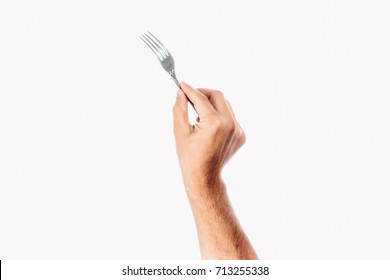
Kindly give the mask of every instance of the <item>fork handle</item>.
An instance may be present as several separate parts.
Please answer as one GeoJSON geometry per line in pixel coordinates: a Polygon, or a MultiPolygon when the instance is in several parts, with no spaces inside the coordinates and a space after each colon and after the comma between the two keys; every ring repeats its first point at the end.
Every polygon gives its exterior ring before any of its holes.
{"type": "MultiPolygon", "coordinates": [[[[175,75],[171,75],[174,81],[178,87],[180,90],[181,88],[180,84],[175,75]]],[[[197,112],[193,103],[189,98],[187,98],[189,102],[195,111],[197,114],[197,112]]]]}
{"type": "Polygon", "coordinates": [[[198,113],[195,108],[195,107],[193,103],[190,99],[187,98],[189,102],[195,111],[197,113],[198,113]]]}
{"type": "Polygon", "coordinates": [[[175,83],[178,87],[180,90],[181,88],[180,84],[175,75],[171,75],[171,76],[173,79],[175,83]]]}

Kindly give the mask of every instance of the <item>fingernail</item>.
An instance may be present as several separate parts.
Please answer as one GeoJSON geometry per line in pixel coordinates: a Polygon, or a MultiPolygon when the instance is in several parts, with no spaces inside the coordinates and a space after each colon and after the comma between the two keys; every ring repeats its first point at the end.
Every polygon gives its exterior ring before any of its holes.
{"type": "Polygon", "coordinates": [[[178,89],[177,94],[177,98],[180,98],[182,94],[180,89],[179,91],[178,89]]]}

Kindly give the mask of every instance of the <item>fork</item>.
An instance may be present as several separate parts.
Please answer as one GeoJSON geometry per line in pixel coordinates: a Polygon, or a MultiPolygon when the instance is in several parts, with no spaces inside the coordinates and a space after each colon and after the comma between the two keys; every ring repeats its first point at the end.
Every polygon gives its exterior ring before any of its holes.
{"type": "MultiPolygon", "coordinates": [[[[140,36],[140,38],[155,54],[159,60],[162,66],[165,70],[172,78],[178,87],[180,90],[181,88],[180,84],[176,76],[175,71],[174,61],[173,57],[168,50],[151,32],[147,31],[140,36]]],[[[192,101],[188,98],[188,101],[194,109],[196,113],[197,112],[194,105],[192,101]]]]}
{"type": "Polygon", "coordinates": [[[178,87],[181,89],[181,87],[175,73],[175,69],[174,60],[172,56],[168,50],[151,32],[147,31],[140,36],[140,38],[155,54],[159,60],[162,66],[165,70],[172,78],[178,87]]]}

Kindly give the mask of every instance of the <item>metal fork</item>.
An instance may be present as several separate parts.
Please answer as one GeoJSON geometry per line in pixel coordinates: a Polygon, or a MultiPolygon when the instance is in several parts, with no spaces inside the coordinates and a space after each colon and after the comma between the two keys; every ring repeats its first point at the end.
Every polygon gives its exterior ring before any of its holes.
{"type": "Polygon", "coordinates": [[[162,66],[165,70],[171,76],[178,87],[181,88],[178,80],[175,73],[175,69],[174,60],[172,56],[168,50],[153,34],[148,31],[147,31],[140,36],[140,38],[155,54],[159,60],[162,66]]]}

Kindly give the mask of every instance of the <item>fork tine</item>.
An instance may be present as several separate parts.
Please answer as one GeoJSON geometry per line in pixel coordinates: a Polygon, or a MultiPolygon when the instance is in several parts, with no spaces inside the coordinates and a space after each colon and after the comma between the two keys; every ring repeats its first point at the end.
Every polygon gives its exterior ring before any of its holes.
{"type": "Polygon", "coordinates": [[[139,38],[153,51],[160,61],[162,61],[164,59],[159,50],[151,43],[150,43],[148,39],[145,35],[146,34],[142,34],[139,38]]]}
{"type": "Polygon", "coordinates": [[[146,33],[150,35],[155,41],[159,43],[160,47],[165,51],[168,56],[171,56],[170,52],[168,50],[161,42],[161,41],[158,40],[151,32],[147,31],[146,33]]]}
{"type": "Polygon", "coordinates": [[[153,38],[146,33],[143,34],[150,40],[148,41],[151,41],[154,45],[154,46],[158,48],[160,52],[164,57],[164,58],[169,56],[169,54],[165,51],[164,50],[161,46],[162,44],[158,42],[153,38]]]}
{"type": "Polygon", "coordinates": [[[148,34],[144,33],[143,35],[146,40],[158,51],[163,58],[163,59],[168,56],[167,55],[159,46],[148,34]]]}

